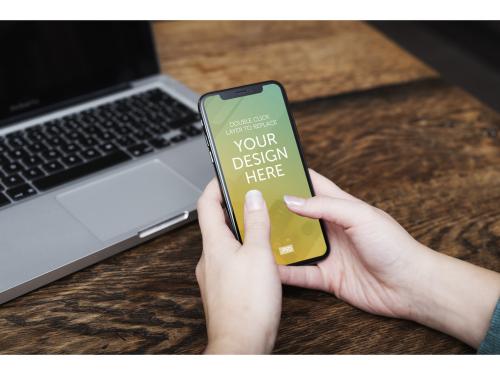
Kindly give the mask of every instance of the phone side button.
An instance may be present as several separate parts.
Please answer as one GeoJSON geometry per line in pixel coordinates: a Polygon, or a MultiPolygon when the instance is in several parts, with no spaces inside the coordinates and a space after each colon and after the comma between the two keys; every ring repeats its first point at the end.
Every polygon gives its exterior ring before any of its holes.
{"type": "Polygon", "coordinates": [[[211,150],[209,148],[209,153],[212,164],[214,164],[214,161],[211,150]]]}

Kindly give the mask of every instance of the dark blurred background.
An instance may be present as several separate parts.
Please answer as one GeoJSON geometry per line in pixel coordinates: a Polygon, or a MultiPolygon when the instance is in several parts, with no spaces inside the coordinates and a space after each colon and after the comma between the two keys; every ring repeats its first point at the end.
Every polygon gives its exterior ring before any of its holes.
{"type": "Polygon", "coordinates": [[[496,110],[500,112],[500,21],[375,21],[370,23],[408,51],[412,53],[439,72],[443,78],[462,87],[496,110]]]}

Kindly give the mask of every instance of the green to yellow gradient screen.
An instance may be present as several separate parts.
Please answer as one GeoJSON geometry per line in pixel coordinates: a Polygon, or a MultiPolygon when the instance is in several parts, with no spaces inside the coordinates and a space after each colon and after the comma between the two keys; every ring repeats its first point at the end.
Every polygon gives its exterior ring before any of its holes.
{"type": "Polygon", "coordinates": [[[211,132],[224,179],[241,237],[244,239],[244,223],[243,214],[245,194],[248,190],[256,189],[261,191],[268,207],[271,221],[271,246],[278,264],[291,264],[324,255],[327,248],[319,221],[298,216],[288,210],[282,198],[286,194],[310,198],[311,193],[281,89],[276,83],[264,84],[262,92],[224,100],[217,94],[206,97],[204,101],[204,108],[211,132]]]}

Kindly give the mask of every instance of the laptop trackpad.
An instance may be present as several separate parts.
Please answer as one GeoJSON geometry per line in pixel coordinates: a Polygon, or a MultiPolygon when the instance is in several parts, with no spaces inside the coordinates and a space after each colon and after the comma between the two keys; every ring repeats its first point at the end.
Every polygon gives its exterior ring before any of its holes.
{"type": "Polygon", "coordinates": [[[199,191],[189,182],[158,160],[154,160],[145,164],[112,175],[61,194],[57,196],[57,200],[74,216],[102,241],[108,241],[126,234],[134,234],[150,226],[178,215],[184,211],[192,209],[194,203],[199,195],[199,191]]]}

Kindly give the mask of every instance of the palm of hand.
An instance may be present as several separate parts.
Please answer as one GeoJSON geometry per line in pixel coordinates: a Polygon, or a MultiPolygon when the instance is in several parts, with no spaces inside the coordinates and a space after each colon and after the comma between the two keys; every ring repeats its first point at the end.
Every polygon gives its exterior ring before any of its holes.
{"type": "Polygon", "coordinates": [[[327,291],[334,294],[339,298],[359,308],[372,313],[388,316],[409,317],[411,313],[411,306],[406,297],[412,283],[410,278],[415,272],[419,250],[419,243],[415,240],[388,214],[363,202],[347,193],[322,176],[311,170],[311,177],[316,193],[324,198],[313,208],[314,214],[304,216],[324,218],[331,249],[328,257],[314,266],[289,267],[279,266],[282,283],[327,291]],[[351,224],[344,227],[324,217],[336,218],[342,216],[351,224]],[[328,207],[330,198],[341,202],[340,206],[328,207]],[[347,216],[345,211],[350,211],[347,216]]]}
{"type": "Polygon", "coordinates": [[[317,265],[321,272],[323,278],[319,288],[334,294],[339,298],[365,311],[381,315],[395,317],[406,316],[410,313],[408,304],[400,290],[404,287],[408,257],[400,252],[405,246],[399,242],[400,247],[394,248],[395,241],[379,234],[391,228],[382,228],[377,230],[378,223],[368,222],[359,227],[344,229],[334,224],[328,223],[327,227],[328,235],[332,249],[329,257],[317,265]]]}

